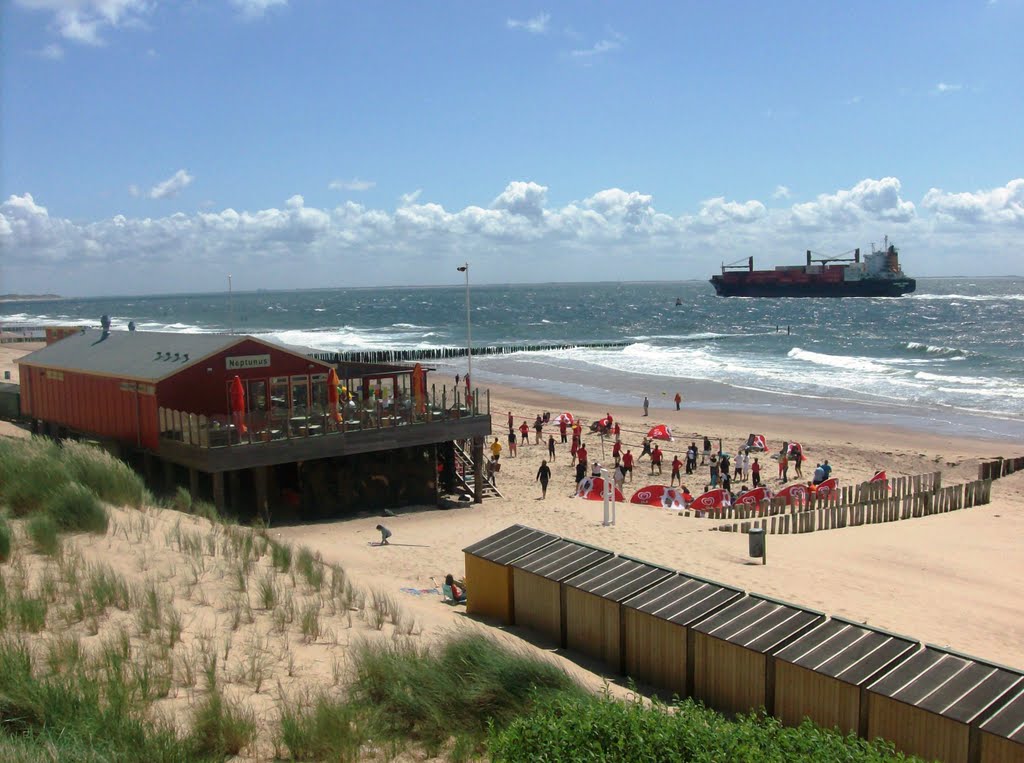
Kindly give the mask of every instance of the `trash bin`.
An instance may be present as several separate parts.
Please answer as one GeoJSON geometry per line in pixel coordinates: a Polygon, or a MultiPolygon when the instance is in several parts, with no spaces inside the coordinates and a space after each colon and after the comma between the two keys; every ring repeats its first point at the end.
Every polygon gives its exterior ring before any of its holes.
{"type": "Polygon", "coordinates": [[[748,533],[749,552],[749,556],[753,558],[765,558],[765,538],[764,529],[759,528],[751,528],[748,533]]]}

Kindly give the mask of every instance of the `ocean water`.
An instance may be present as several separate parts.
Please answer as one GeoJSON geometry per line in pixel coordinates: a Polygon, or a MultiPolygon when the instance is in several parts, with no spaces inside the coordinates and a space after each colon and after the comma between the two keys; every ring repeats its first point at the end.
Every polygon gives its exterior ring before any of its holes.
{"type": "MultiPolygon", "coordinates": [[[[625,348],[559,350],[474,358],[474,375],[479,383],[502,382],[617,405],[635,405],[647,393],[654,407],[667,406],[676,391],[682,392],[687,406],[723,410],[769,411],[895,423],[963,435],[1018,439],[1024,436],[1024,279],[919,279],[917,293],[898,299],[720,299],[706,282],[644,283],[599,283],[472,286],[471,315],[473,345],[625,341],[625,348]]],[[[109,314],[116,329],[134,320],[140,330],[199,332],[234,330],[239,333],[269,334],[283,341],[326,350],[459,347],[466,345],[465,288],[461,285],[439,288],[336,289],[225,294],[78,299],[0,304],[0,323],[7,325],[97,325],[101,315],[109,314]]],[[[465,372],[465,360],[435,364],[443,373],[465,372]]]]}

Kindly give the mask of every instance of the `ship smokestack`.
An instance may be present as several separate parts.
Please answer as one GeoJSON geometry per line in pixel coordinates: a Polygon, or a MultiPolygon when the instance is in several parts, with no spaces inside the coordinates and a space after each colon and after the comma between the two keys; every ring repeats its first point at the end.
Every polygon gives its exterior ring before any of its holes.
{"type": "Polygon", "coordinates": [[[807,250],[806,253],[807,267],[811,267],[811,261],[812,254],[811,250],[807,250]]]}
{"type": "Polygon", "coordinates": [[[753,258],[751,255],[748,259],[748,270],[749,272],[753,272],[753,258]]]}

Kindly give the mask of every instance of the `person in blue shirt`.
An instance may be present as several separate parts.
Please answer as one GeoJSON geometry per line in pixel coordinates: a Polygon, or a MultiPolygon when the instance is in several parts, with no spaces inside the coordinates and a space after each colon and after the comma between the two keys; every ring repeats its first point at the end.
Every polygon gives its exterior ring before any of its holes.
{"type": "Polygon", "coordinates": [[[824,481],[829,479],[831,475],[832,468],[826,459],[821,466],[824,473],[824,481]]]}

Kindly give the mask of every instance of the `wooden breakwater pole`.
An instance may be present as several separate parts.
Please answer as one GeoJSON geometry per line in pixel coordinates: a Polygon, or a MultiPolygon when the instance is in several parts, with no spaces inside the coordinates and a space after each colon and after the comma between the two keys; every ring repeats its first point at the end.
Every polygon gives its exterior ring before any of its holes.
{"type": "MultiPolygon", "coordinates": [[[[468,356],[467,347],[443,347],[412,349],[341,351],[319,351],[311,354],[315,359],[332,363],[390,363],[417,362],[425,360],[441,360],[468,356]]],[[[625,347],[632,343],[627,341],[606,341],[608,342],[537,344],[508,344],[473,347],[472,356],[509,355],[522,352],[540,352],[573,349],[601,349],[625,347]]]]}

